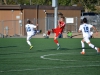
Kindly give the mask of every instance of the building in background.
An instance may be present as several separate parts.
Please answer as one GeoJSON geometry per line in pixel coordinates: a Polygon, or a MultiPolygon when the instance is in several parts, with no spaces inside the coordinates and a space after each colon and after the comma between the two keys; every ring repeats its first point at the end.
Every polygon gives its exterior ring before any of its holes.
{"type": "MultiPolygon", "coordinates": [[[[25,25],[28,18],[29,19],[35,24],[38,23],[39,25],[38,29],[40,29],[44,32],[49,29],[54,27],[54,22],[53,18],[54,14],[54,8],[52,6],[38,5],[0,5],[0,33],[5,35],[6,34],[10,36],[18,35],[22,35],[22,36],[26,35],[25,29],[25,25]]],[[[80,24],[80,20],[81,12],[83,9],[82,7],[72,6],[59,6],[58,9],[58,16],[62,16],[62,15],[68,18],[70,19],[68,20],[72,20],[69,18],[80,18],[76,20],[76,19],[73,19],[74,22],[76,21],[78,22],[76,23],[78,27],[80,24]]],[[[72,27],[74,26],[72,26],[71,25],[69,22],[69,26],[67,26],[65,30],[70,29],[72,31],[74,30],[72,29],[76,29],[72,27]]],[[[73,25],[75,24],[73,22],[73,25]]]]}

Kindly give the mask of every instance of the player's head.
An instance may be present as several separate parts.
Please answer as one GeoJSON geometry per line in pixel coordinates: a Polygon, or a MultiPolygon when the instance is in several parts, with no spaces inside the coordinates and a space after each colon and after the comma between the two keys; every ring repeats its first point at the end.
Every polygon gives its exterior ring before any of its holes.
{"type": "Polygon", "coordinates": [[[87,18],[83,18],[83,23],[87,23],[87,18]]]}
{"type": "Polygon", "coordinates": [[[63,16],[61,16],[60,21],[64,21],[65,19],[65,17],[63,16]]]}
{"type": "Polygon", "coordinates": [[[28,22],[26,23],[31,24],[31,21],[29,20],[26,21],[28,22]]]}

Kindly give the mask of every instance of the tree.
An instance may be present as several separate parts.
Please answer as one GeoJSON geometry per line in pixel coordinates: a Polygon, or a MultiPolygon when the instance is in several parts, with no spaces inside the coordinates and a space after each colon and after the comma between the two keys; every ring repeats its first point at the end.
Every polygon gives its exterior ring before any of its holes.
{"type": "Polygon", "coordinates": [[[6,5],[7,5],[7,1],[5,0],[3,0],[6,5]]]}
{"type": "Polygon", "coordinates": [[[93,1],[95,0],[82,0],[82,3],[84,7],[86,12],[94,11],[95,10],[95,6],[97,2],[97,0],[93,1]]]}
{"type": "Polygon", "coordinates": [[[52,5],[52,0],[31,0],[33,5],[52,5]]]}
{"type": "Polygon", "coordinates": [[[5,0],[0,0],[0,4],[3,5],[3,4],[7,5],[7,1],[5,0]]]}
{"type": "Polygon", "coordinates": [[[71,1],[72,0],[58,0],[58,5],[60,5],[67,6],[65,5],[69,6],[71,1]]]}
{"type": "MultiPolygon", "coordinates": [[[[95,6],[98,5],[100,5],[100,0],[58,0],[58,5],[67,6],[73,6],[71,5],[77,4],[78,5],[79,4],[83,6],[86,12],[94,11],[95,10],[95,6]]],[[[2,1],[1,4],[4,3],[6,5],[19,5],[17,4],[24,5],[30,5],[30,1],[31,1],[31,5],[52,5],[52,0],[0,0],[2,1]]]]}
{"type": "Polygon", "coordinates": [[[82,5],[84,8],[86,13],[87,12],[88,12],[96,10],[95,7],[98,2],[98,0],[73,0],[73,2],[78,4],[78,3],[82,5]]]}

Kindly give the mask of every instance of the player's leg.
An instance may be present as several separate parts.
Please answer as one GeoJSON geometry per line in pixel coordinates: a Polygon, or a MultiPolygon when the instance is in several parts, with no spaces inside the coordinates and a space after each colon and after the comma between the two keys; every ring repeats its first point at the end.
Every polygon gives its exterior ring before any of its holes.
{"type": "Polygon", "coordinates": [[[95,46],[90,42],[89,38],[86,38],[85,40],[88,45],[92,48],[93,48],[98,52],[96,53],[100,53],[100,48],[99,48],[95,46]]]}
{"type": "Polygon", "coordinates": [[[52,30],[49,29],[46,34],[47,36],[51,36],[50,35],[52,31],[52,30]]]}
{"type": "Polygon", "coordinates": [[[46,38],[50,38],[49,37],[51,33],[51,30],[48,30],[46,34],[46,38]]]}
{"type": "Polygon", "coordinates": [[[55,42],[57,46],[57,50],[61,49],[60,48],[60,45],[57,39],[59,35],[58,33],[54,33],[54,42],[55,42]]]}
{"type": "Polygon", "coordinates": [[[42,32],[42,30],[34,30],[34,35],[38,34],[42,32]]]}
{"type": "Polygon", "coordinates": [[[35,33],[38,34],[42,32],[42,30],[35,30],[35,33]]]}
{"type": "Polygon", "coordinates": [[[48,37],[51,33],[56,33],[57,29],[58,28],[54,28],[54,29],[49,30],[51,29],[49,29],[46,34],[47,34],[48,37]]]}
{"type": "Polygon", "coordinates": [[[84,42],[85,42],[83,38],[81,41],[82,49],[82,50],[81,54],[85,54],[85,48],[84,50],[85,45],[84,42]]]}
{"type": "Polygon", "coordinates": [[[30,51],[33,47],[31,43],[30,40],[32,37],[32,35],[28,35],[27,38],[27,42],[30,47],[30,51]]]}

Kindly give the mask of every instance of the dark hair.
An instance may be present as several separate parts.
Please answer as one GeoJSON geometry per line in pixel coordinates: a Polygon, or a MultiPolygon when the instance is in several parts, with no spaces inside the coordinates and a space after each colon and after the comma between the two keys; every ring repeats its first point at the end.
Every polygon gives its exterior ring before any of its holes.
{"type": "Polygon", "coordinates": [[[62,18],[65,22],[65,17],[63,16],[59,17],[62,18]]]}
{"type": "Polygon", "coordinates": [[[63,17],[62,15],[61,18],[65,19],[64,15],[63,17]]]}
{"type": "Polygon", "coordinates": [[[26,23],[31,24],[31,21],[29,20],[26,21],[28,22],[26,23]]]}
{"type": "Polygon", "coordinates": [[[83,18],[83,22],[86,23],[87,23],[87,18],[83,18]]]}

